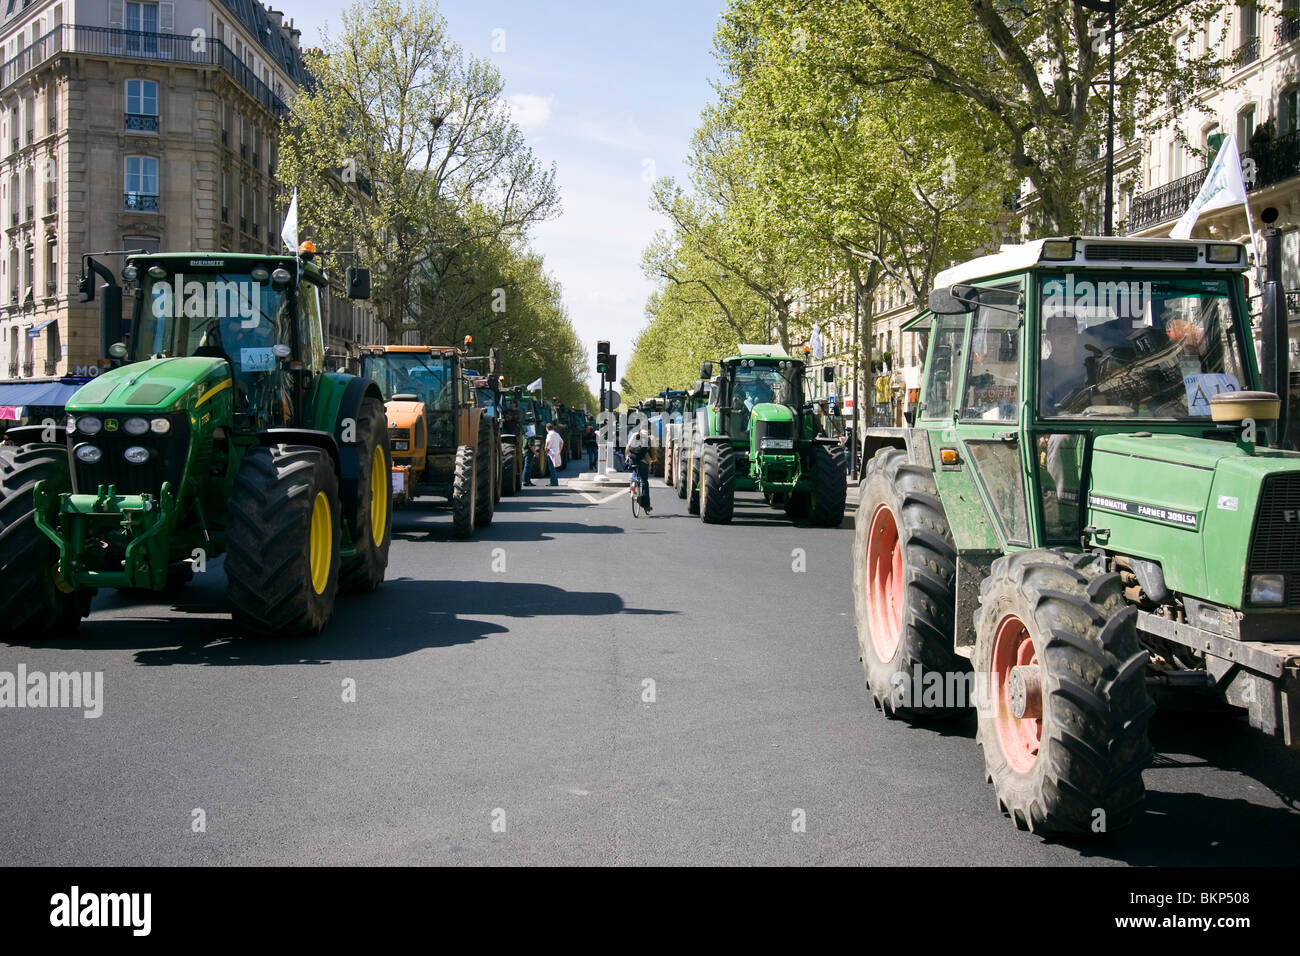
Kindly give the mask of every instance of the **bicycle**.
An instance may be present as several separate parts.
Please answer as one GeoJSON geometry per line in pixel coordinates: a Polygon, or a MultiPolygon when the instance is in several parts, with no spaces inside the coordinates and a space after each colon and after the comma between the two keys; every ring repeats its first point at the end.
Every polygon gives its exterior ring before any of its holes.
{"type": "Polygon", "coordinates": [[[632,511],[634,519],[639,518],[641,513],[639,480],[635,470],[630,476],[629,489],[632,505],[632,511]]]}

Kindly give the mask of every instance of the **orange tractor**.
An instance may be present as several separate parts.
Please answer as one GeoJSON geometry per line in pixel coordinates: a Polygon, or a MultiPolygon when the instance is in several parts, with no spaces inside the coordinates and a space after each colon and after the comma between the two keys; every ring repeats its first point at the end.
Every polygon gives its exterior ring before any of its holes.
{"type": "Polygon", "coordinates": [[[454,536],[468,539],[476,528],[490,525],[499,493],[500,447],[483,407],[472,399],[473,384],[464,376],[464,351],[453,346],[368,346],[361,349],[362,376],[376,382],[385,400],[392,459],[393,505],[406,505],[419,496],[443,496],[451,502],[454,536]]]}

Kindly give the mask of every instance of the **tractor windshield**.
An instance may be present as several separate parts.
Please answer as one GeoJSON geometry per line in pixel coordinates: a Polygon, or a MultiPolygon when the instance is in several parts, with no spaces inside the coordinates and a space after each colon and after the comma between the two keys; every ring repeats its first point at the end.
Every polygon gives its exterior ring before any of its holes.
{"type": "Polygon", "coordinates": [[[379,355],[364,356],[362,375],[372,379],[379,388],[386,402],[399,395],[412,395],[432,412],[449,412],[454,409],[456,401],[452,362],[449,358],[422,352],[403,353],[389,352],[379,355]]]}
{"type": "Polygon", "coordinates": [[[751,413],[756,404],[773,403],[791,406],[797,411],[802,407],[802,390],[803,368],[801,363],[790,360],[761,364],[752,359],[745,359],[731,366],[731,379],[729,385],[729,402],[730,424],[726,431],[733,437],[738,438],[748,434],[751,413]]]}
{"type": "Polygon", "coordinates": [[[1209,420],[1209,398],[1217,392],[1248,388],[1246,364],[1237,330],[1231,284],[1227,279],[1124,274],[1112,276],[1055,275],[1040,283],[1040,339],[1038,387],[1039,414],[1043,417],[1133,418],[1175,420],[1209,420]]]}

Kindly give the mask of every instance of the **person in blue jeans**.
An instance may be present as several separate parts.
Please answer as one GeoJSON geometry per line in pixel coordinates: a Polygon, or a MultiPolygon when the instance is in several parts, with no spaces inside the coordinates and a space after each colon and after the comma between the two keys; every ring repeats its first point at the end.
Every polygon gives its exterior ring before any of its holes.
{"type": "Polygon", "coordinates": [[[546,428],[545,452],[549,460],[550,467],[549,472],[549,485],[553,487],[558,486],[557,474],[561,466],[563,443],[563,438],[553,424],[548,422],[546,428]]]}
{"type": "Polygon", "coordinates": [[[636,475],[640,485],[640,505],[648,515],[652,513],[649,492],[649,455],[651,444],[648,428],[644,425],[639,430],[628,437],[626,448],[627,459],[636,475]]]}

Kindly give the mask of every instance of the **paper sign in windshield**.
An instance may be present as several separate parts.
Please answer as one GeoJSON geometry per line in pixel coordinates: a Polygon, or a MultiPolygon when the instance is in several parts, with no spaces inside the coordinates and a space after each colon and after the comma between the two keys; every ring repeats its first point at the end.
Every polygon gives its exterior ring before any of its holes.
{"type": "Polygon", "coordinates": [[[240,349],[240,365],[243,372],[266,372],[273,371],[275,367],[275,361],[272,347],[249,347],[240,349]]]}
{"type": "Polygon", "coordinates": [[[1236,376],[1229,373],[1199,373],[1184,377],[1189,412],[1190,416],[1208,417],[1210,413],[1210,400],[1212,396],[1224,391],[1240,391],[1240,385],[1236,376]]]}

